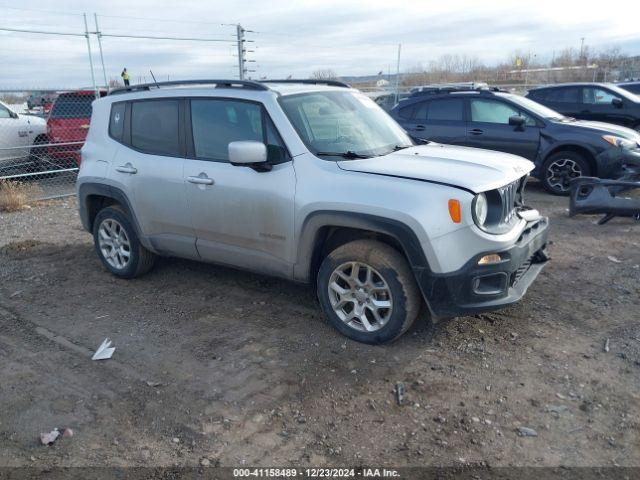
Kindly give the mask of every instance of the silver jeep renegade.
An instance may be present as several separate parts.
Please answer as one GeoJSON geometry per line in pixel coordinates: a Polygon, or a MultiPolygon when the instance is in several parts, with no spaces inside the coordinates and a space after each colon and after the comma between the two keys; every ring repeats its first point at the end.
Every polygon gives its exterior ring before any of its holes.
{"type": "Polygon", "coordinates": [[[548,220],[523,204],[522,193],[532,163],[519,157],[491,151],[415,141],[368,97],[340,82],[206,80],[139,85],[117,90],[94,102],[90,129],[83,149],[78,184],[80,214],[85,228],[93,234],[97,254],[106,268],[118,277],[132,278],[151,270],[156,256],[174,256],[222,264],[315,285],[321,307],[330,323],[347,337],[366,343],[386,343],[405,333],[425,305],[433,318],[451,317],[495,309],[518,301],[546,263],[548,220]]]}

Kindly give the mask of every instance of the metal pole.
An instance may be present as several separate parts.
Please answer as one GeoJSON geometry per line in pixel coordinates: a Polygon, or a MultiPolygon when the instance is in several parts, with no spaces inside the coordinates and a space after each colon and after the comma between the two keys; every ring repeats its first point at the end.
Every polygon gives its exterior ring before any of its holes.
{"type": "Polygon", "coordinates": [[[100,57],[103,73],[104,83],[106,88],[109,87],[107,79],[105,66],[104,62],[103,51],[101,41],[101,33],[98,24],[98,18],[96,13],[94,13],[94,17],[96,32],[99,48],[100,57]]]}
{"type": "Polygon", "coordinates": [[[88,27],[86,13],[84,13],[83,16],[85,27],[85,35],[87,43],[91,73],[92,82],[96,98],[99,98],[99,93],[96,84],[92,57],[90,41],[88,27]]]}
{"type": "Polygon", "coordinates": [[[237,31],[237,41],[238,57],[239,79],[242,80],[244,79],[244,73],[245,69],[244,64],[244,31],[241,25],[237,23],[236,27],[237,31]]]}
{"type": "Polygon", "coordinates": [[[396,76],[395,89],[395,103],[398,103],[399,95],[399,84],[400,68],[401,46],[401,44],[398,45],[397,64],[396,76]]]}

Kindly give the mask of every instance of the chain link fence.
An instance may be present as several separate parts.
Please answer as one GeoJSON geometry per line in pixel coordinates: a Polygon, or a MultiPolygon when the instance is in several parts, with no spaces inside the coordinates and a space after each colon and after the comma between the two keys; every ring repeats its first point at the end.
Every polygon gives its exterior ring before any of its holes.
{"type": "Polygon", "coordinates": [[[80,162],[80,152],[88,132],[92,110],[91,103],[97,96],[92,87],[85,90],[49,90],[0,92],[0,190],[28,192],[30,199],[37,200],[56,198],[74,194],[77,174],[80,162]]]}

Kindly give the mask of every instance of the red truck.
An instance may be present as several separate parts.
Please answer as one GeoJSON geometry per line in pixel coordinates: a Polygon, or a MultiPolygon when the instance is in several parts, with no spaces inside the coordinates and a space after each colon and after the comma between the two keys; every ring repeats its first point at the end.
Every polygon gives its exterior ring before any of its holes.
{"type": "MultiPolygon", "coordinates": [[[[90,122],[92,110],[92,103],[96,96],[94,90],[78,90],[73,92],[62,93],[56,98],[47,120],[47,131],[49,142],[48,157],[56,163],[61,163],[71,166],[80,166],[80,151],[86,138],[90,122]]],[[[99,94],[100,98],[107,94],[107,89],[100,89],[99,94]]]]}

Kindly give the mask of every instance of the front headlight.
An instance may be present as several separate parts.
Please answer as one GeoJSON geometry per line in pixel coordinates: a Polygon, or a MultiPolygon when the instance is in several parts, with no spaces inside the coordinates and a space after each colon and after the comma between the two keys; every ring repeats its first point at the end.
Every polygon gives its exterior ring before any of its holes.
{"type": "Polygon", "coordinates": [[[604,135],[602,138],[607,142],[614,146],[625,149],[633,149],[638,148],[638,143],[624,138],[611,135],[604,135]]]}
{"type": "Polygon", "coordinates": [[[475,198],[472,205],[473,211],[474,220],[478,226],[483,226],[487,220],[488,212],[488,204],[486,196],[484,193],[479,193],[475,198]]]}

